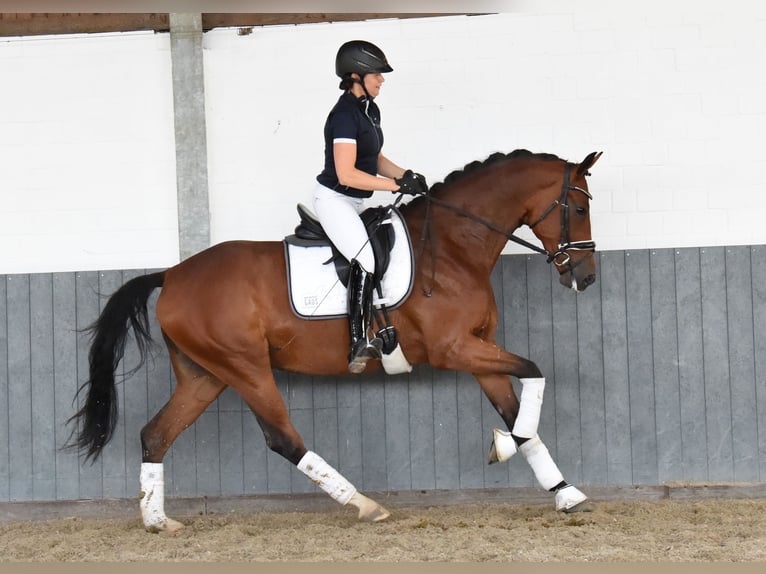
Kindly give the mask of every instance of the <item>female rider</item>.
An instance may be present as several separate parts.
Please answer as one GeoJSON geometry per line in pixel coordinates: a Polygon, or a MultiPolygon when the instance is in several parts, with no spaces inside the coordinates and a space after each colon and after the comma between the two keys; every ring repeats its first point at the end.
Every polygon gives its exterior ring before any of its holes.
{"type": "Polygon", "coordinates": [[[375,261],[366,230],[359,215],[364,207],[364,199],[371,197],[375,189],[414,195],[428,192],[424,176],[402,168],[382,154],[383,134],[380,125],[380,111],[374,100],[378,95],[385,80],[383,74],[392,71],[383,52],[375,45],[366,41],[356,40],[343,43],[336,56],[336,74],[342,79],[339,86],[343,93],[328,115],[324,128],[325,150],[324,170],[318,175],[313,201],[314,210],[330,240],[350,263],[348,290],[348,309],[351,346],[348,369],[353,373],[362,373],[369,358],[380,358],[382,342],[379,338],[369,339],[368,331],[371,326],[373,283],[375,261]]]}

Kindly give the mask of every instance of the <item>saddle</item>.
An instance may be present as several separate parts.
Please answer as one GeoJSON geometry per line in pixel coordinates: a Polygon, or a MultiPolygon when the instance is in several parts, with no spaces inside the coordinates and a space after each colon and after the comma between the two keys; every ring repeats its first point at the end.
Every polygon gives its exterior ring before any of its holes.
{"type": "MultiPolygon", "coordinates": [[[[362,212],[360,216],[367,230],[374,256],[375,264],[374,284],[378,286],[390,264],[391,254],[396,239],[395,230],[391,224],[391,206],[378,206],[368,208],[362,212]]],[[[332,255],[324,264],[333,263],[339,279],[344,287],[348,287],[350,263],[331,242],[318,219],[304,204],[298,204],[297,209],[300,221],[294,230],[294,234],[285,238],[286,243],[302,247],[319,246],[330,246],[332,255]]]]}
{"type": "MultiPolygon", "coordinates": [[[[293,234],[284,238],[289,298],[292,309],[299,318],[313,320],[343,317],[347,312],[347,291],[351,264],[330,241],[317,217],[303,205],[297,204],[300,221],[293,234]]],[[[361,213],[361,218],[367,230],[375,260],[376,270],[373,281],[378,298],[373,300],[373,313],[379,328],[377,334],[383,341],[381,362],[385,371],[390,374],[409,372],[413,369],[404,355],[398,342],[398,335],[388,316],[388,310],[394,310],[408,298],[412,290],[414,274],[414,265],[411,242],[406,225],[395,205],[370,207],[361,213]]]]}

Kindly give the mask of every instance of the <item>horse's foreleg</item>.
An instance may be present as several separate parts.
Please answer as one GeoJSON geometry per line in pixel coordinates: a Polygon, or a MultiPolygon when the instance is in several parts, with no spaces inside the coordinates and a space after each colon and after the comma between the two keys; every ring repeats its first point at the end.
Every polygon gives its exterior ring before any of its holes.
{"type": "Polygon", "coordinates": [[[183,527],[181,523],[166,516],[164,508],[164,467],[162,461],[167,451],[181,432],[192,424],[212,401],[218,397],[225,387],[223,383],[171,349],[171,359],[177,379],[176,389],[167,403],[141,431],[142,457],[139,503],[143,522],[146,529],[151,532],[167,531],[174,532],[183,527]]]}
{"type": "Polygon", "coordinates": [[[521,401],[517,399],[508,375],[487,375],[475,374],[484,392],[506,424],[508,431],[494,429],[493,438],[489,454],[489,463],[507,461],[517,452],[521,453],[530,465],[539,484],[545,489],[555,493],[556,510],[569,512],[584,510],[587,497],[575,487],[567,483],[546,447],[537,434],[543,398],[545,379],[541,377],[520,377],[522,385],[521,401]]]}

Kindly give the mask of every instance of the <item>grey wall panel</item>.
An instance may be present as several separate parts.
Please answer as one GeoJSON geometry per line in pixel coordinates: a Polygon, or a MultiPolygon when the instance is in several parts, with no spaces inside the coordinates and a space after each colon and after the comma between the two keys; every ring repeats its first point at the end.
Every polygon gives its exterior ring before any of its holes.
{"type": "Polygon", "coordinates": [[[372,377],[364,375],[360,377],[361,386],[362,442],[362,484],[366,490],[387,490],[387,451],[385,413],[385,388],[383,384],[375,384],[372,377]]]}
{"type": "Polygon", "coordinates": [[[558,274],[551,267],[553,288],[551,288],[552,340],[553,372],[543,371],[551,388],[546,392],[548,402],[553,402],[553,422],[555,426],[555,454],[556,460],[567,481],[580,484],[582,480],[582,460],[580,395],[578,355],[577,292],[558,285],[558,274]]]}
{"type": "Polygon", "coordinates": [[[481,488],[483,484],[483,477],[484,451],[486,447],[486,436],[482,431],[482,403],[485,399],[478,385],[471,375],[464,373],[457,373],[457,417],[458,439],[459,473],[459,488],[481,488]]]}
{"type": "Polygon", "coordinates": [[[605,432],[604,439],[607,451],[607,465],[606,484],[633,484],[633,465],[631,453],[630,398],[628,375],[628,355],[625,254],[620,252],[600,253],[600,271],[599,278],[602,300],[602,322],[604,382],[605,424],[605,432]]]}
{"type": "MultiPolygon", "coordinates": [[[[491,276],[498,308],[497,339],[510,351],[535,361],[548,381],[539,432],[568,480],[581,485],[635,485],[676,481],[765,481],[766,471],[766,276],[763,264],[766,246],[598,253],[598,282],[580,294],[561,287],[554,269],[538,256],[504,256],[491,276]]],[[[86,464],[76,452],[60,450],[73,427],[66,424],[79,405],[74,392],[87,377],[89,337],[81,330],[95,320],[108,295],[122,283],[149,270],[3,276],[0,294],[0,495],[0,500],[25,500],[136,497],[141,459],[140,430],[169,398],[175,381],[154,315],[151,329],[158,344],[146,365],[118,387],[121,414],[115,437],[95,464],[86,464]]],[[[471,375],[417,366],[412,373],[390,377],[381,373],[359,377],[314,377],[275,372],[275,379],[295,425],[307,445],[344,473],[360,490],[457,489],[536,485],[533,475],[520,455],[505,464],[485,465],[492,429],[503,424],[471,375]]],[[[254,415],[234,391],[228,389],[178,438],[165,458],[168,496],[231,495],[261,493],[315,492],[317,488],[289,463],[269,450],[254,415]]],[[[139,358],[136,343],[129,339],[120,372],[132,370],[139,358]]]]}
{"type": "Polygon", "coordinates": [[[392,490],[408,490],[412,488],[411,469],[412,462],[411,453],[409,389],[408,376],[401,374],[386,377],[383,383],[384,389],[385,428],[387,489],[392,490]]]}
{"type": "Polygon", "coordinates": [[[39,274],[30,276],[30,356],[32,432],[33,437],[32,450],[33,473],[31,478],[35,500],[48,500],[55,499],[55,453],[56,449],[55,416],[55,405],[53,389],[54,358],[53,353],[53,287],[51,274],[39,274]]]}
{"type": "Polygon", "coordinates": [[[701,267],[702,322],[705,406],[708,472],[708,480],[731,480],[733,468],[731,390],[729,376],[728,338],[727,321],[725,257],[725,248],[716,247],[700,249],[701,267]]]}
{"type": "Polygon", "coordinates": [[[683,480],[708,480],[707,435],[707,426],[705,414],[705,388],[702,327],[701,263],[699,250],[675,250],[675,284],[677,308],[678,362],[680,405],[680,417],[682,452],[683,480]]]}
{"type": "Polygon", "coordinates": [[[682,454],[683,450],[681,438],[679,377],[677,360],[678,354],[678,343],[675,280],[675,251],[664,249],[650,251],[650,278],[652,355],[654,388],[654,406],[655,414],[658,482],[663,483],[670,480],[683,480],[682,454]]]}
{"type": "Polygon", "coordinates": [[[758,450],[757,401],[755,379],[753,307],[751,271],[751,249],[747,247],[728,247],[725,252],[727,325],[728,337],[729,369],[732,417],[732,436],[733,476],[735,481],[745,482],[758,480],[758,450]]]}
{"type": "Polygon", "coordinates": [[[434,456],[436,489],[456,489],[460,487],[460,464],[459,435],[457,377],[454,372],[434,369],[431,375],[433,383],[434,425],[434,456]]]}
{"type": "Polygon", "coordinates": [[[347,377],[336,381],[336,387],[338,406],[338,470],[353,484],[362,484],[363,480],[362,463],[362,438],[361,383],[355,378],[347,377]]]}
{"type": "Polygon", "coordinates": [[[221,464],[221,469],[228,469],[220,474],[220,489],[222,495],[245,493],[243,419],[241,410],[225,410],[221,409],[218,420],[219,428],[219,453],[221,464]]]}
{"type": "MultiPolygon", "coordinates": [[[[53,356],[54,366],[53,370],[54,418],[54,427],[56,435],[55,465],[56,499],[67,500],[76,499],[78,495],[77,480],[80,464],[76,451],[63,449],[69,438],[71,429],[67,424],[73,410],[72,405],[78,385],[78,376],[76,352],[77,348],[76,309],[72,303],[75,299],[75,276],[71,273],[59,273],[53,275],[53,301],[52,305],[53,321],[53,356]]],[[[139,380],[139,388],[143,387],[145,393],[145,385],[139,380]]],[[[126,404],[126,414],[129,412],[126,404]]]]}
{"type": "Polygon", "coordinates": [[[9,466],[10,500],[34,500],[33,481],[29,479],[33,474],[33,464],[32,447],[34,443],[32,417],[30,325],[30,276],[12,276],[7,283],[8,296],[10,303],[7,310],[8,338],[7,344],[9,389],[8,398],[9,466]]]}
{"type": "Polygon", "coordinates": [[[658,482],[655,394],[653,376],[650,275],[649,252],[644,250],[626,252],[625,260],[628,360],[631,450],[633,474],[632,479],[635,484],[654,484],[658,482]]]}
{"type": "Polygon", "coordinates": [[[435,434],[435,426],[441,422],[434,410],[433,383],[431,369],[424,365],[418,365],[413,368],[413,372],[408,376],[409,384],[409,393],[408,402],[409,406],[410,452],[412,462],[411,475],[411,489],[436,489],[435,434]]]}
{"type": "MultiPolygon", "coordinates": [[[[2,275],[0,279],[0,420],[3,424],[0,424],[0,500],[10,500],[10,443],[11,437],[9,425],[10,403],[10,387],[11,381],[8,366],[8,306],[14,302],[8,300],[7,285],[14,277],[2,275]]],[[[14,385],[19,383],[14,381],[14,385]]]]}
{"type": "Polygon", "coordinates": [[[751,251],[751,263],[753,264],[751,272],[752,284],[754,341],[754,359],[757,420],[758,436],[757,440],[758,476],[761,481],[766,480],[766,434],[764,430],[766,426],[766,264],[766,246],[754,246],[751,251]]]}
{"type": "Polygon", "coordinates": [[[588,484],[605,484],[607,479],[607,455],[606,444],[603,439],[606,426],[605,391],[603,360],[604,354],[602,336],[601,282],[599,281],[583,292],[577,294],[577,362],[579,386],[580,433],[582,482],[588,484]]]}

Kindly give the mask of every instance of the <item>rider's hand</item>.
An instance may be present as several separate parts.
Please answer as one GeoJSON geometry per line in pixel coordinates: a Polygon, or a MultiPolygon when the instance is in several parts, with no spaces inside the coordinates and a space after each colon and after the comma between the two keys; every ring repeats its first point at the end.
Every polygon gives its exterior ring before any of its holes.
{"type": "Polygon", "coordinates": [[[412,170],[406,170],[402,177],[394,180],[396,184],[400,186],[397,192],[410,195],[422,195],[428,193],[428,186],[425,177],[421,174],[414,173],[412,170]]]}

